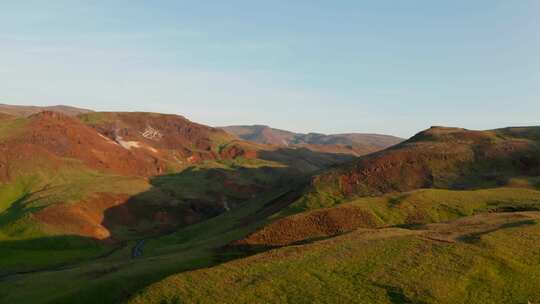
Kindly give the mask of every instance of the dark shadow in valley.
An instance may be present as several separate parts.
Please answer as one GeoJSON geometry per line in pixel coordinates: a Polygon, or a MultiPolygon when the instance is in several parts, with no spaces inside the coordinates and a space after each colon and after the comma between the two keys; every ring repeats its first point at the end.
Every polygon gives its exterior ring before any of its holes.
{"type": "Polygon", "coordinates": [[[20,275],[52,271],[59,271],[74,268],[82,262],[106,258],[115,252],[127,246],[127,242],[121,242],[115,245],[106,244],[93,238],[75,235],[59,235],[23,240],[6,240],[0,242],[0,281],[7,280],[15,276],[20,275]],[[27,258],[23,261],[20,260],[19,255],[27,258]]]}
{"type": "Polygon", "coordinates": [[[152,186],[149,190],[131,197],[124,203],[105,210],[102,224],[111,234],[110,240],[130,239],[150,237],[164,234],[211,218],[239,207],[247,202],[276,189],[292,185],[300,185],[306,180],[306,176],[285,168],[262,167],[256,168],[249,168],[241,167],[234,170],[217,168],[203,169],[190,168],[178,173],[154,177],[150,181],[152,186]]]}
{"type": "Polygon", "coordinates": [[[375,284],[375,286],[382,288],[385,290],[390,303],[395,304],[425,304],[426,302],[410,298],[406,294],[403,290],[402,288],[388,285],[380,284],[375,284]]]}
{"type": "Polygon", "coordinates": [[[325,169],[351,161],[358,158],[352,155],[340,153],[333,153],[317,152],[304,148],[281,148],[274,151],[260,151],[258,154],[259,158],[265,160],[278,162],[287,166],[287,167],[302,171],[316,172],[325,169]]]}
{"type": "Polygon", "coordinates": [[[292,189],[285,196],[268,202],[255,218],[245,220],[251,222],[279,211],[301,196],[304,186],[309,182],[311,175],[321,170],[351,159],[350,155],[316,152],[305,149],[291,149],[285,148],[274,151],[259,151],[259,159],[280,163],[279,167],[265,165],[257,167],[232,163],[225,167],[213,167],[193,166],[177,173],[157,176],[150,179],[151,188],[144,192],[131,197],[124,203],[105,210],[102,225],[110,231],[112,240],[143,238],[166,234],[176,230],[211,218],[238,207],[247,202],[262,196],[276,189],[287,188],[292,189]]]}
{"type": "Polygon", "coordinates": [[[483,231],[467,234],[462,236],[457,239],[465,243],[474,244],[481,242],[481,236],[500,230],[514,228],[526,226],[532,226],[538,223],[534,220],[522,220],[522,221],[507,223],[497,227],[483,231]]]}

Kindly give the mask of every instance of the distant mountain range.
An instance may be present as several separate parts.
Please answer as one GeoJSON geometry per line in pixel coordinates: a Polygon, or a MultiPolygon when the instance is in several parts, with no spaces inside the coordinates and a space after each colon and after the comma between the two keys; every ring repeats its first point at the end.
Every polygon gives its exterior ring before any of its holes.
{"type": "Polygon", "coordinates": [[[26,106],[16,105],[0,104],[0,113],[16,116],[27,116],[38,113],[44,111],[52,111],[61,113],[67,115],[71,116],[75,116],[81,114],[93,112],[92,110],[63,105],[47,106],[26,106]]]}
{"type": "Polygon", "coordinates": [[[250,126],[232,126],[220,127],[225,131],[238,137],[244,140],[260,143],[289,147],[305,147],[313,150],[340,153],[352,154],[358,156],[374,152],[394,145],[404,140],[398,137],[378,134],[353,133],[341,134],[333,134],[329,135],[317,133],[310,133],[306,134],[277,129],[262,125],[252,125],[250,126]]]}

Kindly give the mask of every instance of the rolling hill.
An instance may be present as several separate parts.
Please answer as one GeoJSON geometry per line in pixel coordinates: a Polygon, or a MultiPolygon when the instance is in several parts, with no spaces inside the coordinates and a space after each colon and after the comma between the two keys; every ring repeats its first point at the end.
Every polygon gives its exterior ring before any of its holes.
{"type": "Polygon", "coordinates": [[[186,272],[172,276],[147,288],[128,302],[133,304],[150,303],[365,303],[534,303],[540,300],[539,285],[540,212],[478,215],[443,223],[426,225],[415,229],[396,228],[360,229],[328,239],[301,245],[284,247],[210,268],[186,272]]]}
{"type": "Polygon", "coordinates": [[[290,207],[292,209],[303,210],[330,206],[352,197],[381,195],[387,193],[408,191],[421,188],[466,189],[473,189],[503,186],[511,182],[512,178],[540,175],[540,127],[531,127],[509,128],[485,131],[474,131],[456,128],[433,127],[419,133],[406,141],[383,151],[362,157],[313,177],[310,186],[306,191],[304,197],[290,207]]]}

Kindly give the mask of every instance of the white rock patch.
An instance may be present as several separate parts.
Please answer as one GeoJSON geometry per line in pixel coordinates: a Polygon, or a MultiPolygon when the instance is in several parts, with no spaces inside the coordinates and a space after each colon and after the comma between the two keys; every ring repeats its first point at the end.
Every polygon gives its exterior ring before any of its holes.
{"type": "Polygon", "coordinates": [[[108,142],[108,143],[118,145],[118,143],[103,135],[99,133],[97,134],[108,142]]]}
{"type": "Polygon", "coordinates": [[[155,153],[158,153],[158,150],[150,146],[145,145],[145,148],[155,153]]]}
{"type": "Polygon", "coordinates": [[[118,137],[117,140],[118,144],[119,144],[126,149],[130,150],[132,148],[139,148],[141,147],[141,143],[136,141],[125,141],[118,137]]]}
{"type": "Polygon", "coordinates": [[[142,136],[148,139],[157,141],[161,139],[163,136],[158,130],[148,125],[144,131],[142,132],[141,133],[142,136]]]}
{"type": "Polygon", "coordinates": [[[126,149],[130,150],[133,148],[143,148],[155,153],[156,153],[160,152],[156,149],[143,143],[136,141],[126,141],[121,138],[122,137],[117,137],[116,140],[119,145],[126,149]]]}

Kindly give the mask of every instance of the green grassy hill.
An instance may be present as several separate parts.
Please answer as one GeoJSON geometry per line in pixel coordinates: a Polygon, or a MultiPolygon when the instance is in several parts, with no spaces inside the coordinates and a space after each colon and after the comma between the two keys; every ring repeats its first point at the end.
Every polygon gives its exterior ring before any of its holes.
{"type": "Polygon", "coordinates": [[[409,227],[436,222],[449,221],[482,213],[509,211],[540,211],[540,193],[537,189],[502,187],[498,188],[465,191],[430,189],[425,189],[376,197],[359,198],[333,207],[313,210],[294,215],[283,217],[275,215],[271,218],[272,222],[244,239],[235,242],[236,245],[247,246],[282,246],[340,234],[360,228],[381,228],[393,226],[402,227],[409,227]]]}
{"type": "Polygon", "coordinates": [[[466,219],[408,229],[400,228],[361,229],[333,238],[304,245],[285,247],[210,268],[178,274],[152,285],[130,300],[131,304],[148,303],[489,303],[533,303],[540,301],[540,216],[539,212],[477,215],[466,219]]]}

